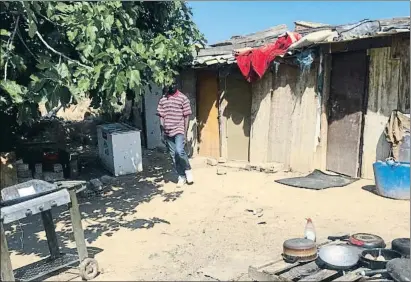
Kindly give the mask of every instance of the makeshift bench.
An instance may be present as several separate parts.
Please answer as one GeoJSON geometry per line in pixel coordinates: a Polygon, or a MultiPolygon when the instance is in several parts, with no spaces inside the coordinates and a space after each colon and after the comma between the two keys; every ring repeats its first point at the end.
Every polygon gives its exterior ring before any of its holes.
{"type": "MultiPolygon", "coordinates": [[[[296,281],[300,282],[317,281],[360,281],[364,279],[359,273],[370,269],[358,266],[357,268],[350,271],[341,271],[319,268],[315,261],[303,263],[288,263],[284,261],[280,255],[277,259],[260,266],[249,266],[248,272],[249,278],[253,281],[296,281]]],[[[337,241],[327,241],[317,246],[319,247],[334,244],[346,244],[345,242],[337,241]]],[[[393,280],[380,277],[377,275],[372,278],[372,282],[393,281],[393,280]]]]}

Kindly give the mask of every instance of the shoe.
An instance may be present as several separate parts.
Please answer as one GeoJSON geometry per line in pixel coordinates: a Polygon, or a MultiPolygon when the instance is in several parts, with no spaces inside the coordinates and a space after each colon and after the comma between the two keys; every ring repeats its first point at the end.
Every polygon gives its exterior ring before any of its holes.
{"type": "Polygon", "coordinates": [[[178,178],[177,187],[180,188],[186,184],[186,178],[182,176],[179,176],[178,178]]]}
{"type": "Polygon", "coordinates": [[[194,180],[193,175],[191,170],[187,170],[185,171],[186,179],[187,183],[189,184],[193,184],[194,182],[194,180]]]}

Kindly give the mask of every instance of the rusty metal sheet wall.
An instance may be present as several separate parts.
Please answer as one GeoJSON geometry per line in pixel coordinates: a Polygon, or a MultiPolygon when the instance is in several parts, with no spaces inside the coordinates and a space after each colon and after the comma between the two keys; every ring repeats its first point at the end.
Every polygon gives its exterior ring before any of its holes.
{"type": "Polygon", "coordinates": [[[327,151],[327,169],[335,172],[354,177],[358,176],[359,169],[360,139],[362,132],[363,106],[365,89],[366,71],[366,51],[353,52],[334,54],[332,60],[331,86],[329,104],[329,121],[327,151]]]}

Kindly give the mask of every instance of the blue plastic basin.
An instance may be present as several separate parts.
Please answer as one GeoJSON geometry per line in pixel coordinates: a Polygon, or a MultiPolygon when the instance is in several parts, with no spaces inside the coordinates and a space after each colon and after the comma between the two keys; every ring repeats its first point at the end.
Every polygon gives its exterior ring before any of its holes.
{"type": "Polygon", "coordinates": [[[374,174],[376,186],[378,193],[382,196],[394,199],[410,200],[410,162],[380,161],[373,163],[374,174]]]}

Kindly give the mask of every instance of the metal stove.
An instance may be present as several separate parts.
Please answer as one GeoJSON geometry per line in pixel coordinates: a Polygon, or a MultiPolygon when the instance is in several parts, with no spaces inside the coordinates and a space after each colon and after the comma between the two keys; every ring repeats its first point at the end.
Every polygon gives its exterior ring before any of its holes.
{"type": "Polygon", "coordinates": [[[76,188],[84,186],[84,181],[75,181],[61,182],[58,184],[53,184],[40,180],[32,180],[20,184],[5,188],[1,192],[1,202],[0,200],[1,212],[0,220],[1,226],[1,281],[30,281],[37,280],[41,277],[60,269],[73,265],[80,262],[79,268],[81,277],[86,280],[94,278],[98,272],[98,266],[97,261],[88,257],[81,221],[80,213],[76,193],[76,188]],[[42,219],[47,239],[50,256],[42,260],[20,268],[13,271],[8,250],[3,224],[7,224],[33,215],[40,214],[42,219]],[[68,205],[70,211],[72,226],[77,248],[77,254],[61,253],[57,238],[51,210],[56,207],[64,205],[68,205]]]}

